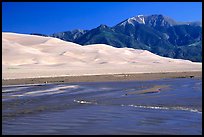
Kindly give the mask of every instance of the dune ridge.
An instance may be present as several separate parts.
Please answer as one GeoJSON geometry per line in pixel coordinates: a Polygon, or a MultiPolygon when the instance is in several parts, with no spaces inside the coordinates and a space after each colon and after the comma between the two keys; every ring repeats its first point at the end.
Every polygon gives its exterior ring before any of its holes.
{"type": "Polygon", "coordinates": [[[71,42],[67,42],[56,38],[31,35],[24,34],[8,33],[2,32],[2,79],[32,78],[38,77],[42,77],[71,76],[92,75],[109,74],[116,74],[147,73],[170,72],[200,71],[202,71],[202,63],[192,62],[188,60],[177,59],[173,59],[159,56],[145,50],[134,49],[128,48],[117,48],[104,44],[98,44],[83,46],[71,42]]]}

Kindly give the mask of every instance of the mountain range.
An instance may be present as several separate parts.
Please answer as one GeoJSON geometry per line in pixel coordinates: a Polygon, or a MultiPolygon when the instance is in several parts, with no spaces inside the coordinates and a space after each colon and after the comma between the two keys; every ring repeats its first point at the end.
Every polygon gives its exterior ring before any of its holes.
{"type": "Polygon", "coordinates": [[[130,48],[147,50],[160,56],[181,59],[185,59],[190,60],[196,62],[202,62],[202,22],[178,22],[166,16],[158,14],[154,15],[145,16],[143,15],[138,15],[127,19],[119,23],[112,27],[103,24],[97,27],[90,30],[84,30],[76,29],[71,31],[67,31],[56,33],[50,35],[46,35],[42,34],[32,33],[32,35],[36,35],[53,37],[58,38],[62,40],[76,43],[81,45],[100,44],[107,44],[119,48],[127,47],[130,48]]]}

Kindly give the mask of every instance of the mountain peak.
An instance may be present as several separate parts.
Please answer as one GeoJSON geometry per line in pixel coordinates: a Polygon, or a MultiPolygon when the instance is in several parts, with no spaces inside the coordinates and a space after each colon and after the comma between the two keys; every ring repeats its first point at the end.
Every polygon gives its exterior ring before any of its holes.
{"type": "Polygon", "coordinates": [[[127,20],[132,22],[131,23],[134,21],[140,24],[145,24],[144,17],[143,15],[139,15],[135,16],[131,18],[130,18],[127,20]]]}
{"type": "Polygon", "coordinates": [[[152,27],[161,26],[172,26],[177,24],[178,23],[169,17],[165,16],[161,14],[155,14],[147,16],[143,15],[139,14],[141,15],[137,15],[133,17],[129,18],[118,24],[120,26],[124,26],[128,24],[135,26],[137,24],[143,24],[148,25],[152,27]]]}
{"type": "Polygon", "coordinates": [[[108,26],[104,24],[102,24],[97,28],[107,28],[108,26]]]}
{"type": "Polygon", "coordinates": [[[125,26],[126,24],[130,24],[134,26],[136,25],[134,24],[145,24],[144,15],[139,15],[132,17],[126,20],[119,24],[122,26],[125,26]]]}

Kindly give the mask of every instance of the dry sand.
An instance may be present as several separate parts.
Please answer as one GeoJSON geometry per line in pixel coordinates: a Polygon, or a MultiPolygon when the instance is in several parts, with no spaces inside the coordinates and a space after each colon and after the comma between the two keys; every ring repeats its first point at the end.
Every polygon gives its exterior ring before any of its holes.
{"type": "MultiPolygon", "coordinates": [[[[34,79],[39,78],[37,81],[41,82],[41,79],[48,79],[45,81],[50,81],[49,79],[56,79],[52,81],[60,81],[67,78],[74,82],[77,81],[86,81],[83,79],[94,81],[98,79],[102,79],[105,80],[104,77],[110,77],[109,79],[119,80],[127,78],[120,74],[136,75],[144,73],[153,73],[158,74],[170,72],[202,72],[202,63],[198,63],[187,60],[177,59],[173,59],[159,56],[145,50],[140,50],[128,48],[116,48],[108,45],[102,44],[98,44],[83,46],[70,42],[63,41],[59,39],[50,37],[44,37],[31,35],[11,33],[2,33],[2,80],[4,85],[6,80],[15,81],[19,81],[15,79],[25,79],[30,78],[34,79]],[[59,77],[63,77],[63,79],[59,80],[59,77]],[[94,78],[90,78],[91,75],[94,78]]],[[[69,80],[64,80],[65,81],[69,82],[69,80]]]]}

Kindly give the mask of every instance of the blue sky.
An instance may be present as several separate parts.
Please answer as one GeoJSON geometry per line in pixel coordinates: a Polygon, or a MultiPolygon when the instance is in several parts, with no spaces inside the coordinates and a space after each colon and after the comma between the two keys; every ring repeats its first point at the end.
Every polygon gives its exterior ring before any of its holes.
{"type": "Polygon", "coordinates": [[[101,24],[105,24],[109,26],[113,26],[122,21],[130,17],[135,16],[139,14],[147,15],[156,14],[162,14],[170,17],[178,21],[202,21],[202,2],[2,2],[2,31],[5,32],[30,33],[34,33],[51,34],[57,32],[59,32],[76,29],[91,29],[96,27],[101,24]]]}

